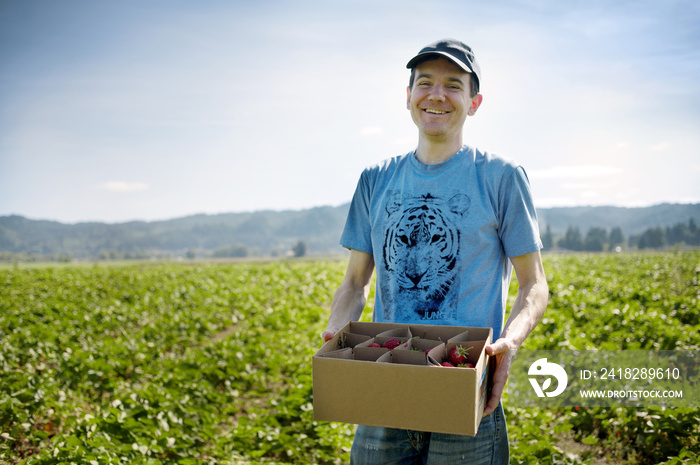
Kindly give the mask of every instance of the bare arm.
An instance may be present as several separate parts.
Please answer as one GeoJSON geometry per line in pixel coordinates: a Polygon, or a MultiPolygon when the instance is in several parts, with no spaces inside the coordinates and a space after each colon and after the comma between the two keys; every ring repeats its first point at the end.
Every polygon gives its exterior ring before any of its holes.
{"type": "Polygon", "coordinates": [[[548,301],[548,288],[545,273],[542,264],[540,251],[512,258],[511,259],[518,281],[518,292],[509,317],[500,338],[486,348],[486,354],[496,357],[496,367],[493,377],[493,383],[491,395],[485,409],[484,414],[489,414],[497,407],[505,386],[515,354],[523,342],[543,317],[548,301]]]}
{"type": "Polygon", "coordinates": [[[349,321],[355,321],[359,319],[365,306],[369,290],[372,274],[374,270],[374,260],[372,255],[355,250],[351,250],[348,266],[344,279],[335,293],[331,307],[331,314],[329,318],[327,328],[322,334],[324,342],[332,339],[336,332],[349,321]]]}

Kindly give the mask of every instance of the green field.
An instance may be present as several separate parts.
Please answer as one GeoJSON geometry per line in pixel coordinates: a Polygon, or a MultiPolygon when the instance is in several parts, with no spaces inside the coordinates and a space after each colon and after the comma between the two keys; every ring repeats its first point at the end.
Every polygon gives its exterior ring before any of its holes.
{"type": "MultiPolygon", "coordinates": [[[[111,266],[9,267],[0,270],[0,464],[138,464],[347,463],[354,426],[314,421],[312,408],[311,355],[317,350],[332,296],[343,276],[344,261],[284,261],[271,263],[203,264],[142,264],[111,266]]],[[[550,290],[550,304],[544,320],[526,342],[524,349],[617,349],[700,350],[700,251],[640,254],[544,255],[550,290]]],[[[699,463],[700,409],[531,409],[510,407],[505,399],[514,464],[699,463]]]]}

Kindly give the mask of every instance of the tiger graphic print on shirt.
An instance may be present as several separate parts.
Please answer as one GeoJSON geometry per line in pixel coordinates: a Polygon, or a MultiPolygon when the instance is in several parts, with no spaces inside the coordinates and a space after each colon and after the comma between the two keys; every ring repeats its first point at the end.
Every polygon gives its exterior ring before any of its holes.
{"type": "Polygon", "coordinates": [[[393,194],[386,205],[387,222],[384,235],[383,254],[384,266],[391,276],[381,284],[384,321],[451,320],[455,318],[459,272],[457,265],[459,260],[460,240],[459,220],[469,209],[470,202],[468,196],[458,193],[446,201],[430,194],[414,197],[403,197],[399,194],[393,194]]]}

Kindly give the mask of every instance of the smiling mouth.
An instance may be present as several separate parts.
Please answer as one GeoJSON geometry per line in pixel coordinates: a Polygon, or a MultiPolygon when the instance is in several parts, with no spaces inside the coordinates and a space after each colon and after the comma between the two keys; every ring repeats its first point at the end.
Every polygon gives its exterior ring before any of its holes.
{"type": "Polygon", "coordinates": [[[441,115],[447,114],[449,112],[445,111],[432,109],[423,109],[423,111],[430,114],[441,115]]]}

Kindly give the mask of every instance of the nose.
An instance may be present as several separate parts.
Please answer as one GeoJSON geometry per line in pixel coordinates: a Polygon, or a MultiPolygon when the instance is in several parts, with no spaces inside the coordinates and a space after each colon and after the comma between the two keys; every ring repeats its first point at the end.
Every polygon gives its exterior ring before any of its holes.
{"type": "Polygon", "coordinates": [[[445,93],[444,88],[441,84],[437,84],[433,86],[432,85],[431,91],[428,97],[430,100],[442,102],[445,101],[445,93]]]}
{"type": "Polygon", "coordinates": [[[424,273],[417,273],[413,274],[413,273],[407,271],[405,274],[408,279],[415,285],[413,286],[418,286],[418,285],[427,272],[427,271],[422,272],[424,273]]]}

